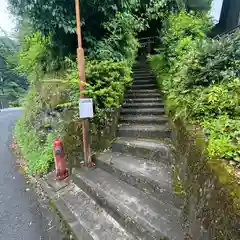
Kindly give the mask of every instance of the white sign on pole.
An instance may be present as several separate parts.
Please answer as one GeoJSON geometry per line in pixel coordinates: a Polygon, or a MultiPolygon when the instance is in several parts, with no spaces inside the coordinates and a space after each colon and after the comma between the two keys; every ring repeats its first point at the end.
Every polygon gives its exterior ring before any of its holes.
{"type": "Polygon", "coordinates": [[[88,98],[82,98],[84,99],[80,99],[79,103],[80,117],[81,118],[93,118],[93,103],[92,99],[88,98]]]}

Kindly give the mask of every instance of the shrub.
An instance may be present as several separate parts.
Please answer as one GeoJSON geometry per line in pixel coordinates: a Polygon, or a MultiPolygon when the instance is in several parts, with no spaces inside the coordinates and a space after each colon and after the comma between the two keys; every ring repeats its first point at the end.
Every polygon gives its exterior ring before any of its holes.
{"type": "MultiPolygon", "coordinates": [[[[29,173],[33,174],[46,173],[51,167],[53,163],[52,142],[55,137],[62,137],[66,143],[67,154],[71,155],[73,151],[78,151],[78,156],[82,149],[81,129],[78,127],[81,122],[78,117],[79,113],[78,105],[79,99],[79,81],[76,63],[67,59],[66,64],[68,69],[60,74],[50,75],[46,75],[41,81],[36,84],[32,84],[25,101],[25,113],[22,119],[17,123],[16,132],[16,137],[22,151],[23,156],[27,159],[29,173]]],[[[87,81],[84,92],[87,97],[93,98],[94,106],[94,117],[91,121],[91,125],[97,130],[91,132],[96,135],[111,123],[110,114],[121,105],[125,88],[131,84],[131,70],[126,62],[98,61],[86,61],[86,73],[87,81]]]]}
{"type": "Polygon", "coordinates": [[[15,131],[15,136],[17,140],[19,146],[21,150],[21,152],[23,156],[27,162],[28,173],[31,174],[39,174],[46,173],[49,169],[53,163],[52,148],[52,142],[55,137],[52,133],[48,133],[47,138],[47,140],[43,143],[39,137],[38,133],[35,129],[30,126],[27,126],[23,117],[23,119],[19,120],[16,126],[15,131]]]}
{"type": "Polygon", "coordinates": [[[231,119],[228,115],[220,115],[220,116],[216,118],[212,118],[205,120],[205,121],[201,123],[204,128],[205,133],[208,137],[208,143],[209,141],[208,149],[209,155],[214,158],[218,157],[222,158],[233,159],[237,161],[240,161],[240,153],[239,149],[240,143],[240,118],[235,119],[231,119]]]}
{"type": "Polygon", "coordinates": [[[204,42],[200,45],[193,62],[189,66],[187,74],[188,82],[188,88],[189,88],[201,85],[202,86],[208,86],[212,84],[224,83],[231,82],[239,77],[239,72],[240,62],[239,58],[240,54],[240,32],[235,33],[235,34],[223,37],[218,40],[209,40],[204,42]]]}
{"type": "Polygon", "coordinates": [[[105,23],[104,26],[107,36],[101,40],[98,41],[91,39],[92,49],[89,49],[88,53],[88,57],[92,59],[116,61],[129,61],[131,65],[135,60],[137,53],[139,45],[137,38],[137,33],[143,29],[143,24],[141,20],[132,14],[126,12],[122,13],[118,12],[115,17],[110,21],[105,23]]]}
{"type": "Polygon", "coordinates": [[[11,101],[8,103],[10,107],[20,107],[20,102],[18,101],[11,101]]]}
{"type": "Polygon", "coordinates": [[[157,73],[159,86],[165,94],[167,109],[171,116],[202,126],[208,140],[208,149],[210,157],[215,158],[222,158],[230,160],[240,161],[240,147],[239,143],[240,125],[240,85],[239,66],[240,62],[239,58],[240,54],[240,31],[216,40],[208,39],[206,36],[210,23],[206,15],[195,15],[191,13],[180,12],[182,13],[170,15],[167,23],[163,31],[163,37],[162,54],[150,57],[150,61],[154,71],[157,73]]]}

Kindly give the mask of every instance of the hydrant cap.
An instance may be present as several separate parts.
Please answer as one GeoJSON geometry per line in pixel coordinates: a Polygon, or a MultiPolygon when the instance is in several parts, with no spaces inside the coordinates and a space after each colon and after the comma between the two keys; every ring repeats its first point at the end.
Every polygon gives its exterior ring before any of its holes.
{"type": "Polygon", "coordinates": [[[54,146],[59,145],[61,145],[63,142],[64,141],[60,138],[56,138],[53,143],[54,146]]]}

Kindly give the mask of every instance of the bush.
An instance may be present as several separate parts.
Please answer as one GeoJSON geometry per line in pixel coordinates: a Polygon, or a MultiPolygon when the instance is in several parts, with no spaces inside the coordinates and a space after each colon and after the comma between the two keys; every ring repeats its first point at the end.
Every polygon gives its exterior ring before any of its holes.
{"type": "MultiPolygon", "coordinates": [[[[66,143],[67,154],[70,155],[75,151],[82,152],[82,148],[81,129],[79,129],[79,123],[81,127],[81,120],[79,120],[79,110],[78,106],[79,98],[79,81],[76,64],[68,59],[65,64],[68,68],[60,74],[55,74],[55,78],[51,75],[47,75],[39,82],[38,80],[36,85],[32,84],[25,101],[25,113],[22,119],[17,123],[16,132],[16,137],[23,155],[27,161],[28,165],[29,173],[34,174],[46,173],[51,167],[53,163],[52,142],[55,137],[62,137],[66,143]]],[[[91,121],[91,125],[97,130],[91,132],[96,135],[111,123],[110,114],[121,105],[125,88],[131,84],[131,71],[127,63],[123,62],[101,61],[86,61],[86,73],[87,81],[84,92],[87,97],[93,98],[94,106],[94,117],[91,121]]]]}
{"type": "Polygon", "coordinates": [[[36,130],[31,126],[27,126],[23,117],[23,119],[19,120],[16,126],[15,131],[15,136],[17,140],[19,146],[21,150],[21,152],[27,163],[28,174],[39,174],[46,173],[49,169],[53,163],[52,146],[52,142],[55,137],[52,133],[48,133],[47,138],[45,142],[42,142],[36,130]]]}
{"type": "Polygon", "coordinates": [[[209,40],[204,42],[200,45],[195,57],[193,61],[189,66],[187,74],[188,80],[188,87],[191,88],[197,86],[208,86],[212,84],[224,83],[231,82],[239,77],[239,72],[240,62],[239,58],[240,54],[240,31],[232,35],[223,37],[218,40],[209,40]]]}
{"type": "Polygon", "coordinates": [[[118,12],[115,17],[110,21],[105,23],[104,26],[107,36],[101,40],[98,41],[88,38],[88,41],[91,42],[92,48],[88,52],[88,57],[92,59],[116,61],[127,61],[132,65],[135,60],[137,53],[139,45],[137,38],[137,33],[142,30],[144,26],[141,19],[137,17],[130,13],[125,12],[123,13],[118,12]]]}
{"type": "Polygon", "coordinates": [[[11,101],[8,103],[10,107],[20,107],[20,102],[18,101],[11,101]]]}
{"type": "Polygon", "coordinates": [[[201,125],[207,137],[209,143],[208,148],[210,157],[214,158],[222,158],[230,160],[240,161],[240,107],[240,78],[239,74],[240,38],[240,32],[215,40],[207,39],[206,34],[211,25],[206,15],[195,15],[191,13],[180,12],[182,13],[169,15],[170,16],[163,32],[163,39],[162,54],[150,58],[153,69],[157,74],[159,85],[166,97],[166,103],[169,114],[176,118],[196,124],[201,125]]]}

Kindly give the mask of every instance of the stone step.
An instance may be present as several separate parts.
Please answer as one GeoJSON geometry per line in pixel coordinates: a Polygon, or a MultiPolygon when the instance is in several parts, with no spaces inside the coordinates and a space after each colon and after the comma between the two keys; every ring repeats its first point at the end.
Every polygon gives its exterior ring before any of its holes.
{"type": "Polygon", "coordinates": [[[138,85],[149,84],[153,84],[151,83],[155,84],[156,87],[155,81],[152,79],[141,79],[139,80],[135,80],[133,81],[133,85],[138,85]]]}
{"type": "Polygon", "coordinates": [[[129,233],[112,217],[90,197],[83,191],[77,186],[73,182],[70,185],[62,189],[58,193],[58,198],[54,201],[57,207],[66,220],[70,225],[74,232],[78,237],[77,239],[92,240],[97,239],[116,240],[114,239],[124,240],[129,239],[133,240],[137,239],[129,233]]]}
{"type": "Polygon", "coordinates": [[[121,111],[121,115],[127,114],[138,115],[164,115],[165,113],[164,108],[122,108],[121,111]]]}
{"type": "Polygon", "coordinates": [[[173,194],[171,178],[171,169],[170,165],[164,163],[151,161],[141,158],[137,158],[131,155],[108,151],[97,156],[97,166],[108,172],[123,181],[147,193],[152,195],[158,199],[166,203],[169,203],[178,208],[182,207],[182,202],[173,194]]]}
{"type": "Polygon", "coordinates": [[[125,94],[125,99],[129,99],[144,98],[158,98],[160,97],[160,93],[158,92],[151,93],[141,92],[129,92],[125,94]]]}
{"type": "Polygon", "coordinates": [[[171,150],[171,146],[165,138],[164,142],[163,140],[139,139],[129,138],[123,137],[119,137],[113,142],[112,149],[113,152],[118,152],[132,155],[138,157],[156,161],[162,161],[167,163],[171,162],[172,155],[171,150]]]}
{"type": "Polygon", "coordinates": [[[132,66],[132,70],[136,70],[134,69],[138,70],[141,69],[139,70],[151,69],[149,65],[145,63],[140,63],[142,64],[135,64],[132,66]]]}
{"type": "Polygon", "coordinates": [[[142,74],[143,75],[150,74],[154,75],[155,74],[152,70],[151,68],[145,68],[141,69],[139,68],[135,68],[134,71],[132,69],[132,74],[135,75],[142,74]]]}
{"type": "Polygon", "coordinates": [[[140,124],[138,123],[151,124],[163,124],[168,122],[166,121],[168,121],[166,116],[150,116],[138,115],[140,116],[132,115],[123,115],[125,116],[120,116],[120,122],[129,123],[135,123],[140,124]]]}
{"type": "Polygon", "coordinates": [[[134,84],[132,85],[131,89],[133,90],[137,90],[141,89],[145,90],[146,89],[150,90],[151,89],[155,89],[156,91],[156,86],[153,82],[153,84],[136,84],[138,85],[134,84]]]}
{"type": "Polygon", "coordinates": [[[159,93],[158,89],[135,89],[137,90],[133,89],[134,90],[131,89],[126,92],[134,95],[145,93],[150,94],[148,95],[159,93]]]}
{"type": "Polygon", "coordinates": [[[74,171],[73,178],[74,182],[89,195],[95,199],[102,207],[133,235],[138,239],[153,240],[158,240],[162,238],[167,238],[173,240],[184,240],[184,235],[181,227],[182,225],[180,221],[180,211],[175,208],[171,205],[162,202],[149,196],[140,190],[129,185],[103,170],[99,168],[94,168],[96,169],[78,170],[74,171]]]}
{"type": "Polygon", "coordinates": [[[124,103],[123,106],[125,108],[163,108],[164,106],[163,102],[127,102],[129,103],[124,103]]]}
{"type": "Polygon", "coordinates": [[[133,76],[136,75],[147,75],[145,74],[153,75],[152,69],[148,68],[134,68],[133,70],[132,68],[133,76]]]}
{"type": "Polygon", "coordinates": [[[142,67],[143,66],[148,66],[149,68],[149,66],[146,61],[146,60],[141,59],[141,60],[136,61],[133,65],[133,67],[138,66],[142,67]]]}
{"type": "Polygon", "coordinates": [[[132,70],[133,74],[133,75],[144,74],[142,75],[149,74],[153,74],[152,70],[150,68],[144,69],[139,68],[135,68],[133,72],[132,70]]]}
{"type": "Polygon", "coordinates": [[[136,75],[138,76],[134,75],[133,79],[134,77],[134,81],[149,80],[155,80],[155,76],[153,75],[136,75]]]}
{"type": "Polygon", "coordinates": [[[132,67],[132,69],[151,69],[149,65],[147,64],[145,63],[147,62],[139,64],[134,64],[132,67]]]}
{"type": "Polygon", "coordinates": [[[155,76],[155,74],[151,71],[136,71],[131,74],[134,76],[155,76]]]}
{"type": "Polygon", "coordinates": [[[162,98],[158,97],[154,97],[156,98],[125,98],[124,102],[129,103],[131,102],[136,103],[134,102],[138,103],[136,102],[145,103],[158,102],[162,102],[162,98]]]}
{"type": "Polygon", "coordinates": [[[117,136],[121,137],[125,137],[142,138],[155,139],[170,138],[170,134],[171,135],[168,127],[167,124],[162,125],[156,124],[150,124],[152,125],[146,124],[121,124],[118,129],[117,134],[117,136]]]}

